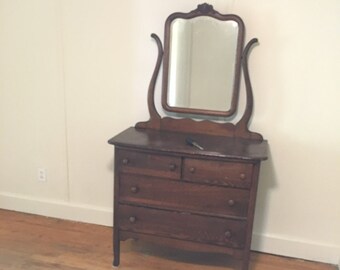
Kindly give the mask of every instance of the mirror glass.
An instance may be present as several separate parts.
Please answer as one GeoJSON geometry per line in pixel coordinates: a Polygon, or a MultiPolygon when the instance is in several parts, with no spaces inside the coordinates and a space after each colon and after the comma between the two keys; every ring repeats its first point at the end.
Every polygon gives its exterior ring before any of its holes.
{"type": "Polygon", "coordinates": [[[167,88],[167,105],[171,107],[176,107],[203,110],[221,111],[225,112],[231,110],[231,106],[234,95],[235,74],[237,59],[237,52],[239,29],[239,24],[233,20],[219,20],[209,16],[200,16],[189,19],[177,18],[172,21],[170,27],[170,31],[167,88]]]}

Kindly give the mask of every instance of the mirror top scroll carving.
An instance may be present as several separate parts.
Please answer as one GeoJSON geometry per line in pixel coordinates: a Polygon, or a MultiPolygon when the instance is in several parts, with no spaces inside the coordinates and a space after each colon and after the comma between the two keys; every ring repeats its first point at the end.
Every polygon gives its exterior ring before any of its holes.
{"type": "Polygon", "coordinates": [[[165,25],[163,79],[162,104],[164,109],[171,112],[219,116],[230,116],[234,114],[237,108],[239,92],[239,87],[241,64],[241,57],[244,39],[244,25],[240,17],[231,14],[223,15],[213,9],[212,5],[202,4],[189,13],[173,13],[167,19],[165,25]]]}

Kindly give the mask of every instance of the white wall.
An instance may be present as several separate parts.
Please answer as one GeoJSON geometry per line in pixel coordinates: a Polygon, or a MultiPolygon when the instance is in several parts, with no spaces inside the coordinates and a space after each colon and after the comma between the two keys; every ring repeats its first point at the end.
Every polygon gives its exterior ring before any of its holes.
{"type": "MultiPolygon", "coordinates": [[[[112,225],[112,173],[113,149],[105,142],[113,135],[138,121],[147,119],[146,93],[156,58],[156,46],[149,36],[152,31],[163,37],[163,26],[166,16],[174,11],[189,11],[202,1],[158,0],[127,0],[123,1],[99,0],[0,0],[0,207],[10,209],[108,225],[112,225]],[[47,169],[47,183],[37,182],[37,170],[40,166],[47,169]]],[[[295,1],[262,0],[258,1],[240,0],[236,1],[214,0],[209,2],[223,13],[236,13],[242,17],[247,28],[246,40],[257,36],[261,43],[252,52],[249,65],[255,94],[255,109],[251,129],[261,132],[270,143],[270,159],[263,164],[256,213],[253,248],[261,251],[333,263],[337,263],[340,255],[340,143],[340,123],[339,119],[340,81],[340,1],[307,0],[295,1]]]]}

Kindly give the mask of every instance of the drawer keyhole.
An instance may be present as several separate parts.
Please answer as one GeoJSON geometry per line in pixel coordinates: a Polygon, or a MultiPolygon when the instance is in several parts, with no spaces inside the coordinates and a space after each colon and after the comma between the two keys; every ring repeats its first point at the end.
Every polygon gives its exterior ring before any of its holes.
{"type": "Polygon", "coordinates": [[[240,175],[240,179],[243,180],[247,179],[246,178],[246,174],[245,173],[241,173],[240,175]]]}
{"type": "Polygon", "coordinates": [[[196,170],[195,167],[192,167],[188,170],[192,173],[195,173],[196,170]]]}
{"type": "Polygon", "coordinates": [[[136,221],[136,217],[132,216],[130,216],[129,219],[130,223],[135,223],[136,221]]]}
{"type": "Polygon", "coordinates": [[[132,186],[130,189],[131,192],[133,193],[137,193],[139,190],[140,189],[136,186],[132,186]]]}
{"type": "Polygon", "coordinates": [[[128,165],[129,163],[129,159],[128,158],[124,158],[122,161],[124,165],[128,165]]]}

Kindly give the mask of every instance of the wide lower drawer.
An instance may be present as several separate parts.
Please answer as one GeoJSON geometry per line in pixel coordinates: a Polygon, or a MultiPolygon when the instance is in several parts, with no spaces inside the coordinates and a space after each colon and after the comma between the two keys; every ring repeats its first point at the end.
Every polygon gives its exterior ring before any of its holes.
{"type": "Polygon", "coordinates": [[[178,239],[187,240],[218,245],[227,246],[235,248],[243,248],[246,234],[246,221],[238,221],[220,218],[209,217],[169,211],[165,211],[125,205],[119,205],[118,210],[118,225],[120,230],[123,230],[167,237],[178,239]]]}
{"type": "Polygon", "coordinates": [[[188,158],[184,159],[183,172],[183,179],[190,181],[230,187],[247,188],[251,188],[251,181],[253,168],[253,164],[247,163],[241,163],[221,161],[204,160],[198,159],[192,159],[188,158]]]}
{"type": "Polygon", "coordinates": [[[209,186],[169,180],[143,176],[127,174],[120,174],[120,185],[119,198],[120,202],[139,204],[154,207],[194,212],[212,215],[242,217],[246,217],[248,208],[249,194],[249,190],[240,190],[214,186],[209,186]]]}
{"type": "Polygon", "coordinates": [[[121,172],[135,173],[146,175],[164,177],[175,179],[179,179],[181,172],[181,158],[172,156],[153,154],[144,152],[140,152],[128,150],[117,149],[115,157],[117,160],[118,165],[121,172]]]}

